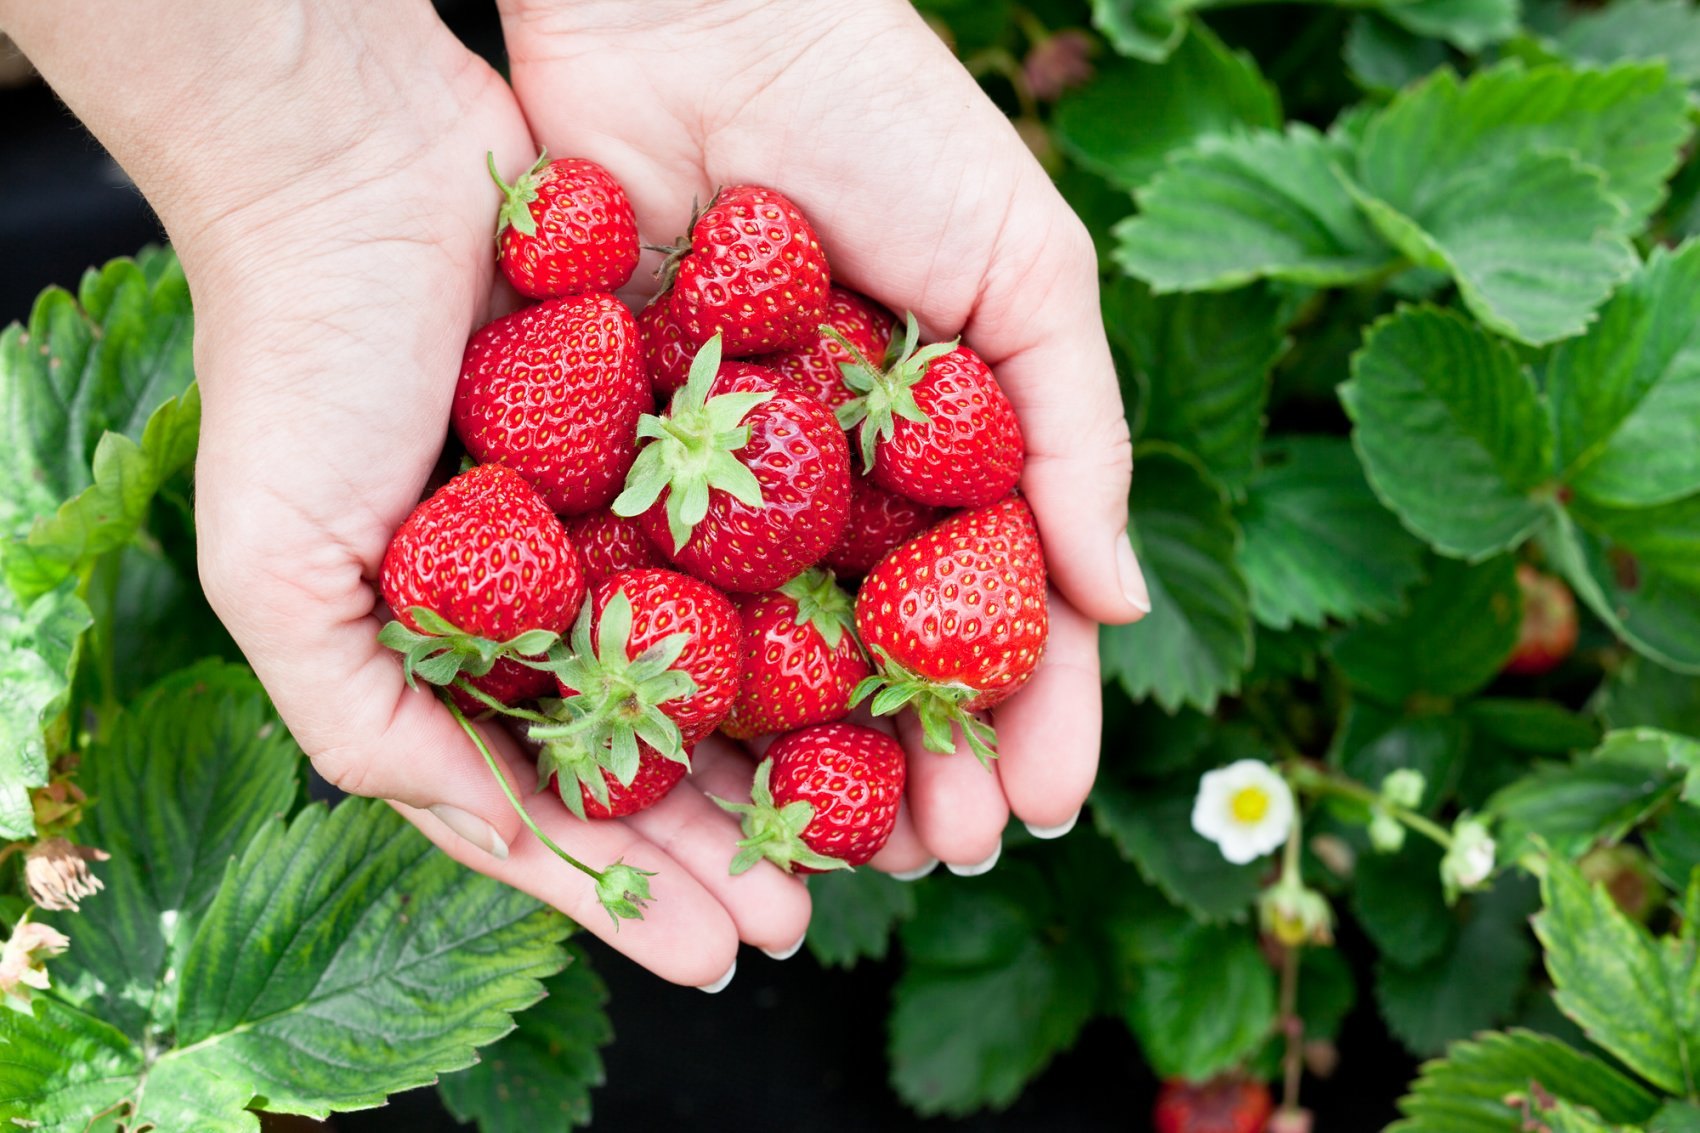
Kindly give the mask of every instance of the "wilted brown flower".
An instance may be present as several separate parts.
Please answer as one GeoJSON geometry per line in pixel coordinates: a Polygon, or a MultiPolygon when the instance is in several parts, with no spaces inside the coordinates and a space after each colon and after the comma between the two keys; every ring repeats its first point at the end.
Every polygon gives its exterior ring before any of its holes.
{"type": "Polygon", "coordinates": [[[0,951],[0,1003],[27,1014],[31,1012],[31,990],[46,990],[50,982],[45,969],[45,960],[66,950],[70,944],[68,938],[50,926],[25,920],[16,929],[0,951]]]}
{"type": "Polygon", "coordinates": [[[104,861],[110,858],[109,853],[94,847],[78,846],[62,838],[51,838],[41,841],[27,852],[25,862],[25,878],[28,891],[35,903],[44,909],[76,912],[81,900],[93,895],[105,886],[88,868],[89,861],[104,861]]]}

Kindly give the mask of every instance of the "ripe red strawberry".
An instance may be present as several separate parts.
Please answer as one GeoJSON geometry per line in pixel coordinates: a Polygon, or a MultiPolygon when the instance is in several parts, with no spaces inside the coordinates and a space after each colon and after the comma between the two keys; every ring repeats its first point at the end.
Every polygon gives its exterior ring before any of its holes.
{"type": "Polygon", "coordinates": [[[812,338],[823,318],[830,279],[826,258],[808,221],[792,202],[776,191],[758,186],[739,185],[722,188],[693,220],[689,235],[675,247],[663,272],[669,312],[689,343],[702,345],[718,332],[724,335],[724,352],[735,357],[791,349],[812,338]]]}
{"type": "MultiPolygon", "coordinates": [[[[532,726],[529,736],[544,745],[539,757],[540,788],[553,775],[590,783],[604,770],[629,787],[639,770],[641,751],[646,744],[668,759],[685,762],[686,750],[720,725],[738,695],[740,668],[740,621],[730,601],[706,583],[671,570],[647,569],[617,573],[594,587],[572,631],[572,656],[553,657],[549,665],[564,699],[544,707],[556,723],[532,726]]],[[[562,784],[563,798],[569,798],[570,784],[562,784]]]]}
{"type": "Polygon", "coordinates": [[[488,155],[489,171],[504,195],[497,222],[498,259],[504,274],[516,289],[529,298],[541,299],[617,290],[630,279],[639,259],[639,239],[632,207],[619,183],[603,168],[590,160],[567,158],[549,162],[545,154],[511,186],[502,181],[492,153],[488,155]]]}
{"type": "Polygon", "coordinates": [[[1032,513],[1023,499],[1012,495],[991,505],[958,513],[889,553],[867,574],[856,601],[857,628],[880,673],[858,687],[853,704],[878,688],[871,709],[882,716],[908,705],[916,709],[930,750],[952,752],[952,725],[960,726],[971,748],[984,760],[994,755],[992,728],[968,714],[1003,701],[1031,677],[1042,654],[1048,630],[1045,563],[1032,513]]]}
{"type": "Polygon", "coordinates": [[[638,315],[636,320],[641,339],[646,371],[656,400],[662,403],[686,383],[696,348],[685,340],[681,331],[669,316],[666,296],[660,296],[648,303],[638,315]]]}
{"type": "Polygon", "coordinates": [[[838,407],[838,419],[846,430],[858,426],[863,467],[877,485],[919,502],[943,507],[972,507],[986,505],[1008,494],[1018,482],[1024,463],[1024,446],[1015,412],[986,364],[969,348],[950,343],[918,347],[918,323],[910,314],[902,347],[895,361],[882,372],[869,360],[845,368],[845,382],[861,396],[838,407]]]}
{"type": "Polygon", "coordinates": [[[853,600],[838,587],[830,572],[811,569],[772,592],[736,599],[743,626],[743,663],[740,695],[720,729],[732,738],[745,739],[838,720],[848,715],[850,695],[871,670],[852,631],[853,600]]]}
{"type": "Polygon", "coordinates": [[[1155,1133],[1263,1133],[1273,1111],[1273,1099],[1264,1083],[1234,1076],[1223,1076],[1202,1084],[1195,1084],[1176,1079],[1165,1082],[1156,1102],[1153,1119],[1155,1133]]]}
{"type": "Polygon", "coordinates": [[[574,543],[583,557],[588,584],[593,587],[615,573],[628,570],[665,566],[667,561],[643,533],[641,526],[636,519],[615,515],[610,511],[602,510],[566,519],[565,525],[574,543]]]}
{"type": "Polygon", "coordinates": [[[731,873],[740,874],[765,858],[790,872],[811,873],[866,864],[886,843],[893,830],[906,779],[906,757],[897,741],[880,731],[854,724],[829,722],[786,734],[772,745],[756,772],[750,804],[737,804],[715,799],[725,810],[742,816],[745,836],[731,864],[731,873]]]}
{"type": "Polygon", "coordinates": [[[595,820],[624,817],[648,808],[658,802],[683,780],[689,769],[688,764],[667,757],[640,741],[641,754],[636,774],[630,785],[622,785],[612,773],[604,770],[601,776],[567,786],[558,778],[557,786],[563,793],[563,800],[578,817],[595,820]],[[596,794],[599,784],[602,795],[596,794]]]}
{"type": "Polygon", "coordinates": [[[609,294],[594,294],[543,302],[494,321],[475,332],[467,346],[451,412],[456,432],[477,461],[510,465],[533,483],[549,507],[560,514],[576,514],[604,507],[615,497],[635,456],[637,423],[654,405],[643,367],[635,321],[622,303],[609,294]]]}
{"type": "Polygon", "coordinates": [[[693,359],[690,382],[675,395],[664,417],[645,417],[638,432],[651,440],[634,462],[625,489],[612,506],[615,514],[640,516],[645,532],[677,566],[730,592],[759,592],[774,589],[820,559],[838,541],[848,516],[850,493],[849,448],[830,411],[760,367],[744,363],[722,363],[718,337],[704,346],[693,359]]]}
{"type": "Polygon", "coordinates": [[[1574,649],[1578,634],[1578,615],[1573,595],[1565,583],[1558,578],[1540,573],[1528,564],[1522,563],[1517,566],[1516,576],[1523,603],[1522,616],[1517,643],[1503,667],[1506,674],[1533,676],[1549,672],[1566,660],[1574,649]]]}
{"type": "MultiPolygon", "coordinates": [[[[581,557],[561,523],[519,473],[500,465],[481,465],[457,476],[416,507],[393,536],[381,567],[380,590],[396,619],[381,630],[379,641],[403,653],[408,683],[418,677],[445,686],[461,675],[492,698],[509,704],[541,694],[551,686],[548,674],[520,664],[513,657],[540,655],[569,630],[584,601],[586,586],[581,557]]],[[[485,706],[456,690],[456,701],[464,712],[481,713],[485,706]]]]}
{"type": "Polygon", "coordinates": [[[829,290],[823,322],[837,332],[838,339],[818,329],[802,345],[787,351],[764,355],[754,360],[794,382],[832,409],[857,396],[844,381],[841,364],[854,361],[856,354],[876,364],[882,359],[892,338],[895,321],[891,313],[875,302],[851,291],[835,286],[829,290]],[[845,342],[855,349],[855,353],[845,347],[845,342]]]}
{"type": "Polygon", "coordinates": [[[879,487],[866,476],[854,476],[848,522],[839,543],[822,559],[821,564],[842,576],[860,577],[890,550],[937,523],[944,513],[939,509],[920,504],[879,487]]]}

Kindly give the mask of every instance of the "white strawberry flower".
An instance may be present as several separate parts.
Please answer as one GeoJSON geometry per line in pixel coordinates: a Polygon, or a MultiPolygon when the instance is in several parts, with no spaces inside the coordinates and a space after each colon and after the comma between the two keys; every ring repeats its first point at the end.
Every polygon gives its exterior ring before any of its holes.
{"type": "Polygon", "coordinates": [[[1194,831],[1217,844],[1226,859],[1236,864],[1248,863],[1280,847],[1290,834],[1296,813],[1291,787],[1273,767],[1256,759],[1244,759],[1202,775],[1191,818],[1194,831]]]}

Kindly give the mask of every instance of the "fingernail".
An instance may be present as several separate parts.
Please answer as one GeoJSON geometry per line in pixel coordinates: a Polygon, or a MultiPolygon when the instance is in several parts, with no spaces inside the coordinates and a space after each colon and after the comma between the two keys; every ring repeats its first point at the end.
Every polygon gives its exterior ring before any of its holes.
{"type": "Polygon", "coordinates": [[[1151,611],[1151,602],[1146,581],[1125,528],[1117,540],[1116,553],[1120,583],[1127,601],[1144,615],[1151,611]]]}
{"type": "Polygon", "coordinates": [[[1052,826],[1044,827],[1036,826],[1030,823],[1024,823],[1029,833],[1036,838],[1048,840],[1062,837],[1071,831],[1077,823],[1081,812],[1077,811],[1061,823],[1052,826]]]}
{"type": "Polygon", "coordinates": [[[707,985],[702,985],[699,990],[709,994],[715,994],[725,989],[732,982],[737,966],[735,958],[732,964],[722,977],[707,985]]]}
{"type": "Polygon", "coordinates": [[[948,870],[958,876],[969,877],[981,875],[989,871],[995,866],[1001,855],[1001,841],[991,854],[981,862],[969,865],[959,865],[952,863],[946,863],[948,870]]]}
{"type": "Polygon", "coordinates": [[[930,859],[923,864],[910,870],[890,873],[888,876],[895,880],[907,882],[917,880],[930,874],[939,866],[940,860],[936,857],[930,859]]]}
{"type": "Polygon", "coordinates": [[[509,855],[509,847],[491,824],[460,808],[445,804],[439,804],[429,808],[430,812],[461,838],[499,860],[506,860],[509,855]]]}
{"type": "Polygon", "coordinates": [[[800,950],[804,943],[806,936],[806,932],[803,936],[799,936],[793,944],[787,948],[777,950],[761,949],[764,954],[775,960],[781,961],[791,958],[800,950]]]}

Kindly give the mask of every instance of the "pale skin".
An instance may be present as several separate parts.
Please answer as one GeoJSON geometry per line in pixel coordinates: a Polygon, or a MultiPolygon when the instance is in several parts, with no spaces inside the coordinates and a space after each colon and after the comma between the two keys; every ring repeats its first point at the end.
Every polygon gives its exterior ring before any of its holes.
{"type": "MultiPolygon", "coordinates": [[[[1042,830],[1066,823],[1083,804],[1096,772],[1101,711],[1095,625],[1136,620],[1150,604],[1125,534],[1130,445],[1100,316],[1091,242],[1009,125],[904,0],[839,5],[745,0],[503,0],[511,86],[452,37],[424,0],[248,4],[0,0],[3,25],[155,205],[185,265],[197,309],[196,366],[206,401],[196,491],[204,588],[320,773],[348,792],[387,799],[455,859],[551,903],[664,980],[710,986],[731,970],[740,942],[782,952],[804,935],[811,909],[804,883],[766,864],[730,878],[736,823],[707,797],[747,799],[754,753],[718,739],[698,746],[693,774],[658,806],[621,822],[580,823],[551,794],[529,795],[536,776],[513,742],[493,726],[486,730],[543,830],[592,865],[622,860],[656,872],[645,920],[614,928],[588,884],[525,831],[472,744],[429,692],[407,690],[396,658],[378,645],[374,582],[389,536],[415,504],[441,448],[462,347],[471,330],[516,301],[496,282],[491,235],[498,194],[483,165],[487,149],[511,179],[539,150],[600,161],[630,192],[645,240],[663,244],[684,230],[692,204],[723,184],[753,181],[783,189],[814,222],[837,281],[918,316],[930,336],[962,335],[991,365],[1019,413],[1029,457],[1022,484],[1041,526],[1051,578],[1049,649],[1031,683],[994,713],[1001,755],[989,772],[967,753],[929,754],[909,720],[896,725],[910,755],[910,792],[896,832],[874,867],[904,873],[935,860],[966,867],[993,856],[1010,815],[1042,830]]],[[[648,256],[625,296],[636,303],[654,285],[648,256]]]]}

